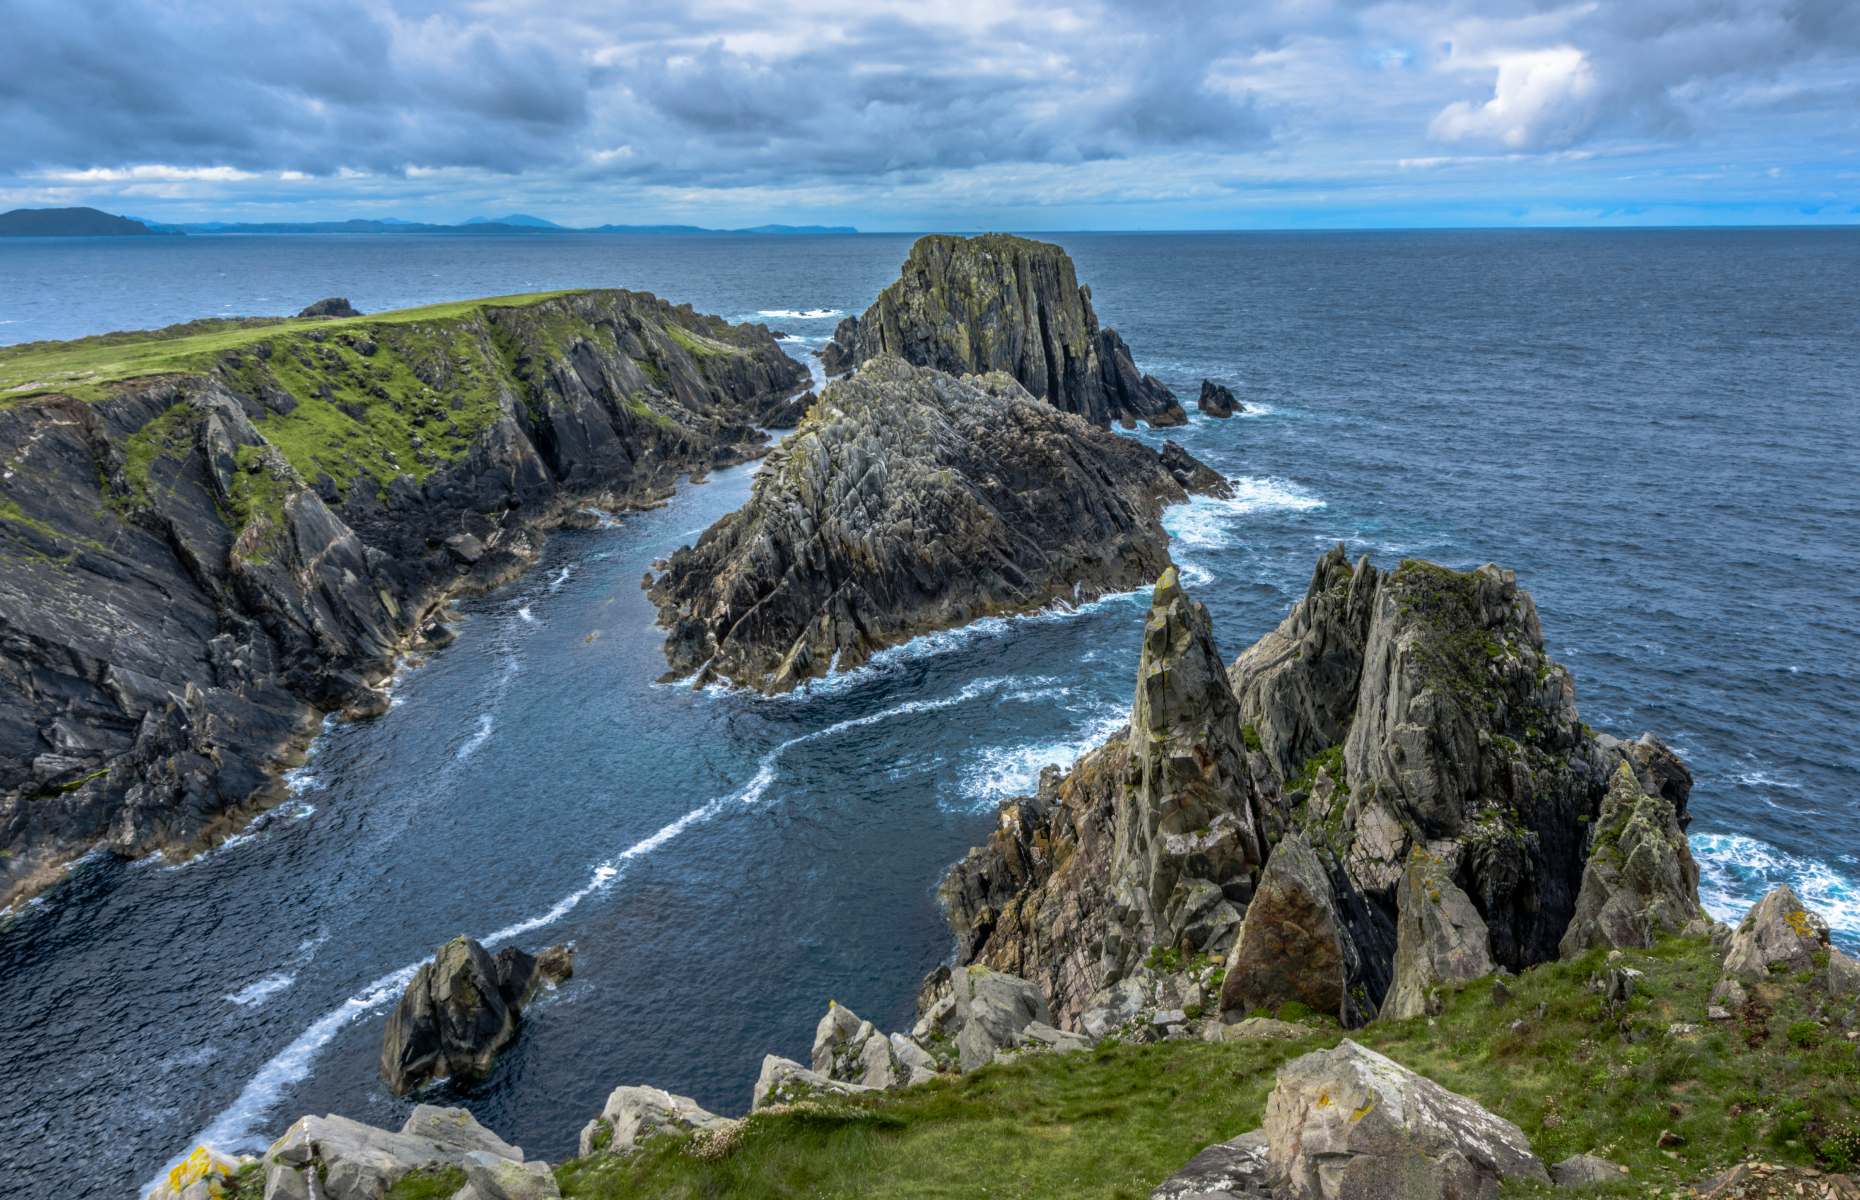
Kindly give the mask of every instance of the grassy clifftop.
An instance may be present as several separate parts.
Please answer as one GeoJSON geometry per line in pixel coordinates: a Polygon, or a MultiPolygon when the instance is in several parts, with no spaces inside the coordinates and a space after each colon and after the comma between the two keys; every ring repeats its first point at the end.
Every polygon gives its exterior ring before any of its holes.
{"type": "MultiPolygon", "coordinates": [[[[1707,1021],[1708,996],[1720,973],[1719,957],[1704,939],[1674,939],[1615,961],[1645,972],[1635,997],[1613,1006],[1586,985],[1607,960],[1600,951],[1506,979],[1500,1000],[1488,978],[1449,994],[1439,1016],[1370,1024],[1349,1036],[1518,1123],[1547,1162],[1579,1153],[1598,1153],[1630,1168],[1624,1182],[1591,1194],[1644,1196],[1667,1193],[1755,1154],[1774,1162],[1847,1170],[1860,1152],[1860,1059],[1827,995],[1807,980],[1774,974],[1729,1021],[1707,1021]]],[[[1307,1016],[1310,1034],[1291,1041],[1108,1043],[1076,1054],[1034,1056],[874,1098],[838,1099],[757,1114],[722,1145],[662,1136],[628,1157],[597,1154],[558,1167],[564,1197],[1111,1197],[1139,1199],[1206,1145],[1258,1128],[1277,1068],[1294,1057],[1336,1044],[1344,1031],[1307,1016]]],[[[1512,1194],[1550,1193],[1527,1186],[1512,1194]]]]}

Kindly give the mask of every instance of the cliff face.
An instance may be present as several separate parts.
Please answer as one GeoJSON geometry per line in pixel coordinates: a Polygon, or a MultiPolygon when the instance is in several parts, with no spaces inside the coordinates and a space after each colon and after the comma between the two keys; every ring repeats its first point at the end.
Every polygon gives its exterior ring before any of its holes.
{"type": "Polygon", "coordinates": [[[1554,958],[1575,913],[1590,841],[1612,771],[1625,768],[1680,828],[1691,779],[1678,759],[1651,737],[1630,744],[1592,733],[1577,718],[1569,674],[1546,655],[1534,606],[1510,573],[1491,566],[1464,573],[1412,560],[1385,574],[1337,549],[1320,560],[1307,595],[1279,626],[1210,683],[1205,615],[1168,576],[1157,587],[1146,632],[1131,732],[1043,780],[1039,795],[1004,805],[996,834],[952,871],[943,891],[958,938],[958,958],[1020,973],[1041,986],[1062,1023],[1109,1004],[1110,986],[1142,972],[1157,952],[1227,958],[1222,1008],[1243,1014],[1296,999],[1358,1025],[1376,1015],[1398,981],[1403,1016],[1422,1009],[1434,984],[1501,965],[1516,969],[1554,958]]]}
{"type": "Polygon", "coordinates": [[[756,453],[758,414],[801,388],[807,375],[761,328],[735,328],[645,295],[614,291],[463,305],[339,321],[211,324],[0,352],[0,376],[13,396],[0,411],[0,561],[0,892],[10,899],[98,840],[126,855],[200,839],[228,812],[266,795],[281,754],[328,710],[377,711],[385,701],[376,689],[399,650],[445,634],[439,605],[454,589],[495,584],[535,556],[543,529],[590,503],[626,506],[663,494],[680,474],[756,453]]]}
{"type": "Polygon", "coordinates": [[[837,667],[854,667],[887,645],[993,613],[1027,610],[1135,587],[1155,577],[1169,562],[1160,516],[1165,505],[1186,499],[1182,486],[1158,453],[1044,405],[1005,374],[960,378],[884,356],[829,386],[795,433],[767,458],[747,505],[708,529],[696,546],[678,550],[649,591],[669,632],[666,650],[673,674],[725,679],[766,690],[783,690],[837,667]]]}
{"type": "Polygon", "coordinates": [[[1080,287],[1070,257],[1058,246],[1000,234],[975,237],[928,236],[915,243],[897,279],[861,317],[844,320],[821,356],[829,374],[844,373],[883,353],[954,374],[1002,371],[1014,377],[1033,395],[1099,425],[1140,420],[1158,426],[1183,424],[1187,417],[1169,389],[1136,369],[1129,350],[1114,329],[1100,327],[1087,288],[1080,287]]]}

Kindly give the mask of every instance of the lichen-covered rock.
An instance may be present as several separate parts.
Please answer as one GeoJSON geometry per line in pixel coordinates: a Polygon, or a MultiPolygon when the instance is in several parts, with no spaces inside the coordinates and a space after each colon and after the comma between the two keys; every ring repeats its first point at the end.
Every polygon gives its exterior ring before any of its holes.
{"type": "Polygon", "coordinates": [[[1725,976],[1750,982],[1760,980],[1774,971],[1827,971],[1835,953],[1825,919],[1806,907],[1787,884],[1779,885],[1763,896],[1734,928],[1724,962],[1725,976]]]}
{"type": "Polygon", "coordinates": [[[518,1162],[489,1153],[475,1152],[466,1155],[460,1163],[467,1182],[450,1200],[560,1200],[560,1188],[548,1164],[541,1162],[518,1162]]]}
{"type": "Polygon", "coordinates": [[[779,1104],[791,1104],[824,1096],[861,1094],[876,1090],[860,1084],[834,1079],[810,1070],[799,1063],[772,1054],[765,1056],[752,1093],[752,1111],[779,1104]]]}
{"type": "Polygon", "coordinates": [[[1245,411],[1245,406],[1237,401],[1232,390],[1205,378],[1201,383],[1197,404],[1202,413],[1218,418],[1228,418],[1240,411],[1245,411]]]}
{"type": "Polygon", "coordinates": [[[1152,1191],[1150,1200],[1279,1200],[1280,1192],[1274,1187],[1264,1130],[1255,1130],[1227,1142],[1217,1143],[1206,1148],[1152,1191]]]}
{"type": "Polygon", "coordinates": [[[1020,1045],[1029,1026],[1037,1022],[1051,1026],[1051,1011],[1040,991],[1028,981],[974,964],[954,973],[956,1042],[960,1066],[965,1073],[992,1062],[997,1053],[1020,1045]]]}
{"type": "Polygon", "coordinates": [[[1331,877],[1303,835],[1295,832],[1282,839],[1271,853],[1228,958],[1220,999],[1221,1011],[1241,1015],[1263,1009],[1271,1011],[1288,1002],[1298,1002],[1317,1012],[1344,1015],[1351,985],[1343,922],[1337,910],[1331,877]]]}
{"type": "Polygon", "coordinates": [[[842,1005],[830,1001],[828,1011],[818,1024],[811,1054],[813,1072],[837,1080],[851,1082],[875,1089],[889,1089],[926,1081],[937,1073],[936,1061],[914,1039],[898,1033],[886,1035],[842,1005]]]}
{"type": "Polygon", "coordinates": [[[988,614],[1030,610],[1139,586],[1169,565],[1161,509],[1186,495],[1149,448],[1090,426],[1035,400],[1005,374],[960,379],[885,356],[829,386],[798,429],[770,455],[745,506],[711,526],[695,546],[679,549],[649,590],[665,627],[671,672],[777,691],[864,661],[881,648],[988,614]]]}
{"type": "Polygon", "coordinates": [[[460,936],[442,946],[431,961],[420,965],[386,1024],[380,1061],[380,1074],[392,1092],[400,1096],[438,1077],[469,1082],[487,1075],[498,1053],[517,1038],[522,1008],[543,984],[566,976],[573,958],[563,947],[550,948],[541,960],[511,946],[492,956],[475,939],[460,936]]]}
{"type": "Polygon", "coordinates": [[[1378,1053],[1346,1039],[1333,1049],[1311,1053],[1283,1066],[1267,1102],[1264,1129],[1270,1166],[1287,1200],[1365,1200],[1397,1196],[1409,1200],[1493,1200],[1506,1179],[1550,1183],[1549,1173],[1517,1126],[1378,1053]]]}
{"type": "Polygon", "coordinates": [[[1616,769],[1596,822],[1573,918],[1559,945],[1562,956],[1571,957],[1594,947],[1647,948],[1663,935],[1703,931],[1707,920],[1698,902],[1699,872],[1672,802],[1644,791],[1631,764],[1624,760],[1616,769]]]}
{"type": "Polygon", "coordinates": [[[1397,939],[1390,991],[1378,1015],[1398,1020],[1428,1013],[1431,999],[1440,984],[1461,982],[1485,976],[1494,970],[1485,923],[1466,894],[1451,879],[1451,863],[1422,847],[1413,850],[1397,895],[1397,939]]]}
{"type": "Polygon", "coordinates": [[[422,1105],[397,1134],[339,1116],[301,1117],[261,1156],[266,1165],[265,1200],[382,1200],[395,1183],[416,1170],[463,1166],[469,1155],[485,1155],[521,1164],[524,1153],[482,1127],[464,1110],[435,1110],[422,1105]]]}
{"type": "Polygon", "coordinates": [[[611,1092],[601,1110],[580,1132],[579,1153],[582,1157],[601,1151],[618,1154],[628,1153],[648,1138],[661,1133],[688,1135],[700,1132],[717,1132],[731,1125],[732,1121],[704,1110],[691,1099],[655,1087],[622,1085],[611,1092]]]}
{"type": "Polygon", "coordinates": [[[202,1143],[171,1168],[148,1194],[145,1200],[219,1200],[225,1194],[227,1185],[241,1170],[256,1161],[253,1157],[227,1155],[202,1143]]]}
{"type": "MultiPolygon", "coordinates": [[[[0,442],[13,449],[0,491],[0,592],[0,876],[0,905],[56,876],[57,865],[100,842],[123,855],[196,844],[223,831],[229,814],[285,794],[274,773],[329,712],[377,713],[386,704],[377,688],[403,649],[419,645],[451,592],[496,584],[534,559],[546,531],[593,503],[619,507],[656,502],[684,472],[753,455],[763,441],[754,414],[805,386],[808,373],[757,326],[732,326],[640,293],[601,290],[520,303],[482,302],[419,321],[377,317],[255,324],[184,372],[98,384],[48,374],[40,392],[13,392],[0,412],[0,442]]],[[[0,349],[9,369],[24,370],[42,346],[0,349]]]]}
{"type": "Polygon", "coordinates": [[[1169,389],[1134,367],[1129,350],[1113,329],[1099,327],[1088,290],[1079,286],[1071,259],[1059,246],[991,233],[980,237],[928,236],[915,242],[897,281],[887,287],[862,317],[843,320],[820,357],[829,375],[840,374],[885,354],[956,375],[1001,371],[1018,380],[1031,394],[1100,426],[1140,419],[1157,426],[1182,424],[1187,417],[1169,389]]]}

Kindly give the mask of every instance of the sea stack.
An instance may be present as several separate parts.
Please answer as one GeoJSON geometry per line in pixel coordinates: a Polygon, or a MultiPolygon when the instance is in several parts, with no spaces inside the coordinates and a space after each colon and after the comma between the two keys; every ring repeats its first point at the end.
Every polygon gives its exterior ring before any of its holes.
{"type": "Polygon", "coordinates": [[[1187,421],[1181,405],[1162,383],[1136,369],[1129,349],[1114,329],[1100,326],[1088,288],[1079,285],[1071,258],[1059,246],[1001,234],[974,237],[928,236],[915,242],[897,281],[887,287],[861,317],[844,320],[821,356],[828,374],[841,374],[883,354],[954,374],[1005,371],[1036,397],[1096,424],[1171,426],[1187,421]]]}

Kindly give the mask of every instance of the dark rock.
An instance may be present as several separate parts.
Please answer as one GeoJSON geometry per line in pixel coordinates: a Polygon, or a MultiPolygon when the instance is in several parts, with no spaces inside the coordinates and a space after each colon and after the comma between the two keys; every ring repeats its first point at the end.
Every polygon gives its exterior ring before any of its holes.
{"type": "Polygon", "coordinates": [[[333,297],[320,300],[309,305],[298,313],[298,318],[343,318],[358,317],[364,314],[353,308],[347,299],[342,297],[333,297]]]}
{"type": "Polygon", "coordinates": [[[751,453],[762,441],[754,415],[804,386],[808,373],[757,327],[735,327],[640,294],[605,290],[477,310],[419,325],[361,321],[329,336],[366,335],[378,348],[365,370],[290,325],[252,330],[264,340],[234,349],[240,369],[128,381],[97,398],[21,394],[0,408],[0,442],[20,449],[0,483],[0,505],[20,515],[0,526],[0,849],[0,905],[56,877],[57,865],[99,843],[123,855],[197,844],[217,831],[228,812],[283,796],[274,774],[331,711],[376,711],[379,683],[448,593],[494,585],[535,559],[546,528],[593,500],[621,508],[656,502],[686,469],[715,460],[719,446],[751,453]],[[421,433],[432,461],[395,463],[370,435],[369,413],[379,407],[431,418],[421,433]],[[290,406],[344,431],[341,445],[291,442],[292,460],[266,441],[272,420],[290,406]],[[35,778],[31,764],[48,753],[74,761],[54,779],[35,778]],[[463,533],[485,549],[461,557],[445,540],[463,533]],[[451,354],[430,354],[434,332],[450,333],[451,354]],[[386,400],[367,391],[385,378],[396,388],[386,400]]]}
{"type": "Polygon", "coordinates": [[[488,1075],[497,1054],[518,1037],[522,1009],[544,983],[568,976],[573,953],[560,946],[545,952],[546,968],[530,955],[514,947],[501,950],[494,958],[474,939],[459,936],[440,948],[432,961],[421,965],[387,1022],[380,1062],[381,1076],[393,1093],[401,1096],[434,1079],[451,1078],[468,1083],[488,1075]]]}
{"type": "Polygon", "coordinates": [[[1140,420],[1158,426],[1183,424],[1186,413],[1164,385],[1135,369],[1128,348],[1114,330],[1100,327],[1087,289],[1079,286],[1071,260],[1059,246],[998,234],[967,238],[939,235],[918,239],[902,267],[900,279],[885,289],[862,317],[843,320],[820,357],[829,375],[838,375],[881,355],[896,355],[911,363],[957,374],[1006,371],[1035,396],[1099,425],[1140,420]]]}
{"type": "Polygon", "coordinates": [[[1240,411],[1245,411],[1245,406],[1237,401],[1232,390],[1205,378],[1201,383],[1197,406],[1201,412],[1219,418],[1228,418],[1240,411]]]}
{"type": "Polygon", "coordinates": [[[1231,498],[1234,493],[1230,482],[1212,468],[1195,457],[1178,443],[1169,441],[1164,444],[1160,457],[1163,465],[1186,491],[1222,499],[1231,498]]]}
{"type": "Polygon", "coordinates": [[[1152,451],[1040,404],[1012,379],[1000,374],[960,379],[885,356],[828,387],[798,430],[769,455],[746,505],[708,529],[695,547],[679,549],[649,593],[669,634],[665,650],[674,675],[720,678],[774,692],[863,662],[878,650],[930,630],[958,626],[990,613],[1025,611],[1135,587],[1156,577],[1169,563],[1161,510],[1185,494],[1152,451]]]}
{"type": "Polygon", "coordinates": [[[1207,1147],[1152,1191],[1150,1200],[1277,1200],[1282,1195],[1274,1186],[1267,1154],[1266,1138],[1263,1130],[1254,1130],[1235,1139],[1207,1147]]]}
{"type": "MultiPolygon", "coordinates": [[[[1219,1002],[1223,1012],[1237,1014],[1276,1009],[1288,1002],[1298,1002],[1320,1013],[1343,1016],[1351,982],[1345,954],[1346,929],[1335,903],[1330,875],[1302,834],[1291,833],[1274,848],[1245,915],[1239,936],[1229,955],[1219,1002]]],[[[1350,1022],[1359,1025],[1368,1013],[1350,1022]]]]}

